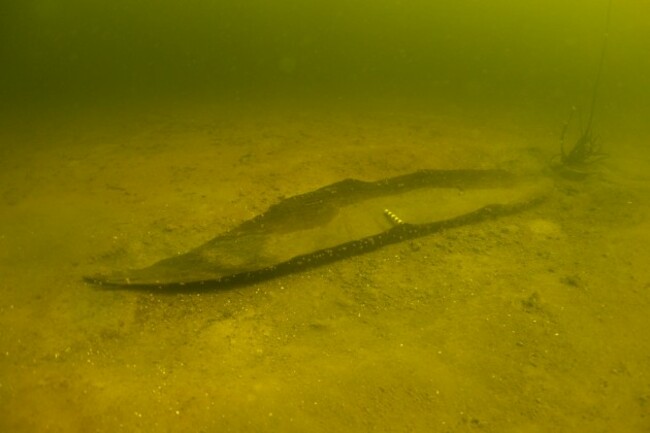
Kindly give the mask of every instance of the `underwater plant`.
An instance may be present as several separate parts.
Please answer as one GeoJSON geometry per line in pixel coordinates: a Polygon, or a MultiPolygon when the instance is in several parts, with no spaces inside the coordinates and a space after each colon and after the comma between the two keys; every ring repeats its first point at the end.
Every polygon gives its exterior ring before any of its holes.
{"type": "Polygon", "coordinates": [[[561,153],[555,156],[559,159],[561,167],[572,169],[577,169],[594,163],[601,160],[608,155],[602,151],[602,145],[598,138],[593,132],[592,122],[594,109],[595,96],[592,101],[592,106],[589,120],[585,128],[583,128],[578,138],[572,147],[567,152],[565,144],[565,137],[571,118],[565,124],[560,139],[561,153]]]}
{"type": "MultiPolygon", "coordinates": [[[[560,138],[561,152],[553,157],[552,161],[554,161],[553,168],[557,171],[566,176],[575,177],[583,177],[586,173],[582,169],[607,157],[607,154],[603,152],[602,145],[600,141],[593,131],[593,122],[598,92],[600,85],[607,44],[610,22],[611,4],[611,0],[609,0],[607,6],[606,19],[600,58],[596,74],[591,100],[589,115],[586,125],[581,131],[579,137],[571,148],[568,151],[565,144],[565,138],[572,116],[572,114],[564,125],[560,138]],[[559,163],[555,162],[559,159],[559,163]]],[[[571,114],[576,110],[574,106],[571,114]]]]}

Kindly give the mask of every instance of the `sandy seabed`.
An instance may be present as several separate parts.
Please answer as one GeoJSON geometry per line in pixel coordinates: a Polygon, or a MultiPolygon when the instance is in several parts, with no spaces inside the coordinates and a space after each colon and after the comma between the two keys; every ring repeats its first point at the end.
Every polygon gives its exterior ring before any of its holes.
{"type": "Polygon", "coordinates": [[[307,109],[291,107],[217,105],[49,116],[4,121],[0,140],[0,432],[159,432],[330,431],[428,432],[649,431],[650,422],[650,154],[643,134],[607,134],[608,156],[586,180],[571,181],[552,176],[546,164],[558,150],[557,125],[514,118],[506,112],[448,113],[443,107],[420,110],[325,106],[307,109]],[[95,272],[143,266],[187,250],[260,213],[277,201],[348,177],[373,181],[426,168],[496,168],[551,177],[555,187],[545,202],[527,212],[387,247],[369,254],[249,286],[195,293],[166,293],[102,289],[85,284],[80,277],[95,272]]]}

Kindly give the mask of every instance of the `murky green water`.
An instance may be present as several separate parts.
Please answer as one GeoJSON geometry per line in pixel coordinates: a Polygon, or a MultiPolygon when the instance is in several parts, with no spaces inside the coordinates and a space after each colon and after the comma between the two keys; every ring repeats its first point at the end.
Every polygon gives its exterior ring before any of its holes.
{"type": "Polygon", "coordinates": [[[560,150],[560,133],[575,105],[566,143],[574,143],[588,115],[606,28],[607,2],[516,4],[512,2],[259,2],[114,2],[104,5],[40,0],[0,6],[1,99],[0,148],[0,430],[13,432],[162,431],[448,431],[645,431],[649,430],[650,282],[650,160],[648,118],[650,100],[647,5],[613,0],[593,128],[609,157],[584,169],[590,174],[579,180],[566,179],[548,168],[560,150]],[[175,293],[103,289],[84,284],[81,276],[107,270],[142,267],[192,248],[262,212],[279,200],[347,178],[376,180],[424,169],[501,168],[554,184],[544,202],[525,212],[393,245],[371,253],[253,285],[203,292],[175,293]]]}

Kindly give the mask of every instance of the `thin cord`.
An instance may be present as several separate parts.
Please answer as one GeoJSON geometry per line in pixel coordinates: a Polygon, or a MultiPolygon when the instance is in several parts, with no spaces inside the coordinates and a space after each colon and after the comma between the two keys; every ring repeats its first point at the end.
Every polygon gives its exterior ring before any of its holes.
{"type": "Polygon", "coordinates": [[[592,125],[595,110],[597,95],[599,89],[607,46],[609,33],[610,24],[611,8],[612,0],[608,0],[605,25],[605,32],[603,36],[603,40],[600,59],[597,72],[596,79],[594,84],[592,96],[592,100],[589,117],[585,131],[589,131],[592,125]]]}

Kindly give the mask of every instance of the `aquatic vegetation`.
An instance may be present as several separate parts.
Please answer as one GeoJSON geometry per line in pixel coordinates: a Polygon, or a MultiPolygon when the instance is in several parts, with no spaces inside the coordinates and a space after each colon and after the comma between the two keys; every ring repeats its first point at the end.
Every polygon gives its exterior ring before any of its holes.
{"type": "MultiPolygon", "coordinates": [[[[582,131],[573,146],[567,152],[565,144],[565,139],[570,120],[565,124],[560,138],[561,152],[554,158],[559,158],[561,168],[568,169],[577,169],[585,167],[601,160],[608,155],[602,151],[602,146],[600,140],[593,133],[592,121],[594,108],[592,104],[592,106],[590,118],[586,126],[582,131]]],[[[595,96],[592,102],[595,103],[595,96]]]]}
{"type": "MultiPolygon", "coordinates": [[[[572,147],[567,152],[565,144],[565,139],[568,128],[571,121],[571,115],[565,124],[560,138],[561,152],[553,157],[553,168],[561,174],[565,176],[579,178],[586,176],[585,168],[607,157],[607,154],[603,152],[601,141],[593,134],[593,122],[598,92],[600,86],[604,61],[606,52],[611,12],[611,0],[609,0],[607,6],[605,26],[605,32],[603,36],[603,41],[591,98],[591,103],[588,120],[586,125],[582,130],[578,138],[572,147]],[[559,163],[555,162],[559,157],[559,163]]],[[[571,112],[575,111],[575,107],[571,112]]]]}
{"type": "Polygon", "coordinates": [[[555,155],[551,161],[551,166],[555,172],[564,177],[576,180],[584,178],[590,174],[590,168],[595,164],[608,156],[602,149],[602,145],[600,141],[593,131],[592,122],[595,100],[594,96],[592,103],[591,113],[586,127],[582,128],[580,133],[577,139],[571,148],[567,149],[565,141],[571,118],[564,125],[560,139],[560,153],[555,155]]]}

